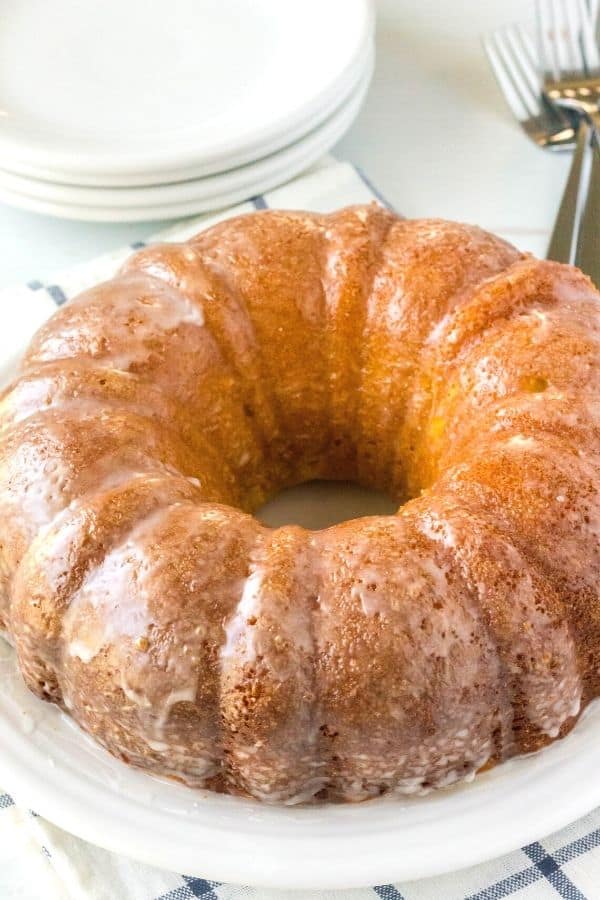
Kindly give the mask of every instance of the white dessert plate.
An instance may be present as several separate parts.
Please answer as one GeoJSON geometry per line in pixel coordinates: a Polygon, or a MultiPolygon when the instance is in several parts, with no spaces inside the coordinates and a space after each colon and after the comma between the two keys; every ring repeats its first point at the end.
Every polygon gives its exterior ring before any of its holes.
{"type": "Polygon", "coordinates": [[[343,126],[347,126],[367,90],[373,69],[374,53],[372,47],[352,91],[324,122],[298,140],[273,154],[229,171],[210,176],[167,184],[128,188],[90,187],[56,183],[23,176],[0,169],[0,188],[41,200],[59,204],[96,206],[110,209],[140,207],[154,207],[207,200],[240,190],[253,190],[267,179],[285,175],[316,152],[322,153],[322,145],[343,126]]]}
{"type": "Polygon", "coordinates": [[[79,189],[72,186],[61,186],[19,177],[17,182],[13,176],[0,171],[0,200],[18,207],[54,216],[85,221],[119,222],[126,221],[144,221],[182,217],[225,207],[262,193],[288,181],[310,166],[331,148],[353,123],[366,94],[371,79],[373,60],[372,56],[369,65],[356,89],[348,99],[332,116],[302,139],[261,161],[224,174],[182,184],[147,188],[110,190],[87,188],[79,189]],[[134,194],[136,202],[130,206],[123,202],[122,193],[129,195],[134,194]],[[89,202],[90,192],[94,192],[95,203],[89,202]]]}
{"type": "Polygon", "coordinates": [[[0,152],[5,168],[23,173],[27,167],[77,176],[154,174],[195,168],[200,175],[237,166],[289,144],[292,129],[313,127],[315,114],[338,101],[373,29],[373,18],[370,0],[305,0],[297,4],[274,0],[156,0],[107,0],[91,5],[74,0],[32,1],[4,0],[0,36],[0,152]]]}
{"type": "Polygon", "coordinates": [[[110,757],[56,708],[42,702],[27,691],[17,670],[14,651],[0,638],[0,783],[8,787],[18,802],[78,836],[103,847],[153,865],[208,879],[282,889],[321,889],[366,886],[435,875],[483,862],[540,838],[564,826],[600,804],[600,703],[588,708],[573,733],[537,754],[509,761],[463,785],[404,800],[375,800],[358,804],[293,807],[268,807],[253,801],[194,790],[149,776],[110,757]]]}
{"type": "Polygon", "coordinates": [[[197,162],[188,168],[181,166],[172,170],[147,171],[141,168],[133,172],[76,172],[55,170],[29,164],[21,159],[3,159],[2,164],[6,171],[12,174],[56,184],[96,188],[126,188],[156,186],[199,179],[236,169],[270,155],[302,138],[321,124],[348,100],[356,90],[367,69],[373,64],[374,44],[372,28],[367,34],[362,48],[354,63],[341,80],[336,93],[331,92],[308,119],[299,121],[287,129],[285,135],[279,135],[254,152],[225,157],[210,164],[197,162]]]}

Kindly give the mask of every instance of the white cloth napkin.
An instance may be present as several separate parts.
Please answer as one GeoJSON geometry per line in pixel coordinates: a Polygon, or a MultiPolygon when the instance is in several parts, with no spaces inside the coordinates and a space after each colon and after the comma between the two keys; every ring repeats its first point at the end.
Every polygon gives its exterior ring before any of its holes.
{"type": "MultiPolygon", "coordinates": [[[[283,892],[209,882],[203,879],[154,869],[91,845],[67,833],[28,810],[17,807],[12,800],[8,783],[0,793],[0,900],[232,900],[276,900],[283,892]]],[[[558,833],[499,859],[451,875],[396,885],[386,884],[358,890],[338,892],[297,892],[290,896],[299,900],[456,900],[500,900],[507,897],[529,900],[561,897],[571,900],[595,900],[600,897],[600,809],[558,833]]],[[[268,194],[216,214],[188,220],[154,236],[154,240],[180,240],[220,220],[255,208],[274,207],[303,208],[325,212],[352,203],[384,200],[355,167],[326,158],[306,174],[268,194]]],[[[0,361],[16,359],[35,331],[59,305],[85,288],[109,276],[139,244],[99,258],[56,277],[52,283],[33,282],[14,289],[0,291],[0,310],[10,310],[10,329],[0,329],[0,361]]],[[[522,248],[543,252],[543,247],[531,247],[531,235],[512,232],[506,236],[522,248]]],[[[0,753],[2,737],[0,722],[0,753]]]]}

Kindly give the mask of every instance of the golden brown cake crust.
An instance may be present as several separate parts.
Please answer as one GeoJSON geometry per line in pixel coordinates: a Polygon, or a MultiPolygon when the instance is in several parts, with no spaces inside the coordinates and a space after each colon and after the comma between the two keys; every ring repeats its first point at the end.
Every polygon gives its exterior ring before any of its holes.
{"type": "Polygon", "coordinates": [[[571,728],[584,705],[600,693],[599,302],[595,287],[576,269],[533,259],[477,228],[438,220],[403,220],[373,204],[325,215],[267,211],[227,221],[181,244],[154,246],[134,254],[117,277],[86,292],[57,312],[33,339],[16,378],[0,398],[0,624],[13,636],[25,681],[35,693],[59,705],[111,752],[154,773],[271,802],[359,800],[385,793],[419,793],[473,776],[480,768],[544,745],[571,728]],[[358,519],[315,532],[292,526],[269,530],[251,512],[282,487],[315,478],[349,479],[387,491],[401,504],[396,515],[358,519]]]}

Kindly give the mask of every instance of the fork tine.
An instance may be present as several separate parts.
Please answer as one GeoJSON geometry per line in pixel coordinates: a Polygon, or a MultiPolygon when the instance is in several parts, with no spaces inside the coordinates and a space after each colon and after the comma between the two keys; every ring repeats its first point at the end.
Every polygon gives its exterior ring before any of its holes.
{"type": "Polygon", "coordinates": [[[582,48],[585,59],[586,67],[590,76],[593,77],[600,71],[600,56],[594,30],[594,18],[592,12],[585,6],[585,0],[577,0],[580,23],[581,40],[582,48]]]}
{"type": "Polygon", "coordinates": [[[560,76],[558,70],[554,44],[551,38],[554,18],[551,6],[552,0],[536,0],[536,7],[537,13],[536,17],[538,34],[539,56],[540,61],[544,74],[545,81],[552,80],[557,81],[560,76]]]}
{"type": "Polygon", "coordinates": [[[514,116],[521,122],[528,117],[528,112],[515,90],[513,82],[501,57],[497,45],[497,33],[484,37],[484,47],[495,76],[505,100],[514,116]]]}
{"type": "Polygon", "coordinates": [[[518,34],[529,65],[535,74],[537,88],[539,91],[540,83],[540,59],[537,49],[534,44],[528,31],[522,25],[516,25],[515,30],[518,34]]]}
{"type": "Polygon", "coordinates": [[[559,78],[573,70],[570,64],[569,44],[565,38],[565,34],[570,35],[571,30],[568,26],[565,16],[565,11],[564,4],[559,0],[550,0],[551,17],[551,31],[550,36],[553,43],[559,78]]]}
{"type": "Polygon", "coordinates": [[[497,49],[502,63],[514,90],[528,115],[537,116],[540,112],[540,105],[537,93],[531,90],[522,71],[510,40],[508,29],[497,33],[497,49]]]}
{"type": "Polygon", "coordinates": [[[592,28],[596,37],[596,46],[598,46],[600,39],[600,0],[589,0],[589,11],[592,28]]]}
{"type": "Polygon", "coordinates": [[[583,4],[580,0],[562,0],[561,33],[565,49],[565,57],[567,61],[566,72],[573,75],[581,73],[585,73],[586,67],[581,43],[582,21],[581,15],[583,4]]]}
{"type": "Polygon", "coordinates": [[[512,78],[503,61],[498,50],[498,37],[496,33],[492,33],[491,35],[484,37],[483,45],[493,71],[502,93],[513,115],[520,121],[527,119],[528,115],[527,109],[520,99],[518,94],[515,90],[512,78]]]}
{"type": "Polygon", "coordinates": [[[514,25],[506,28],[505,33],[506,38],[511,47],[515,61],[518,65],[523,78],[524,85],[529,89],[534,103],[537,103],[541,88],[537,65],[533,53],[534,52],[528,37],[523,27],[518,25],[514,25]]]}

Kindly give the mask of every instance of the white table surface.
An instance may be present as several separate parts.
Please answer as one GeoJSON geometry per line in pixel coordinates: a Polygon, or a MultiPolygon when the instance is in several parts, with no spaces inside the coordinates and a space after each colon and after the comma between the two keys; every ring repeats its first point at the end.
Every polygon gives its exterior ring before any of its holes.
{"type": "MultiPolygon", "coordinates": [[[[531,16],[532,0],[378,0],[377,67],[369,95],[357,122],[332,152],[359,165],[399,211],[409,216],[434,215],[476,223],[505,236],[518,235],[520,246],[542,254],[567,172],[568,156],[542,152],[527,140],[512,119],[497,88],[481,48],[480,35],[492,27],[531,16]]],[[[65,221],[22,211],[0,204],[0,287],[36,278],[49,280],[54,272],[154,232],[168,223],[92,224],[65,221]]]]}

